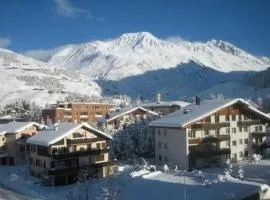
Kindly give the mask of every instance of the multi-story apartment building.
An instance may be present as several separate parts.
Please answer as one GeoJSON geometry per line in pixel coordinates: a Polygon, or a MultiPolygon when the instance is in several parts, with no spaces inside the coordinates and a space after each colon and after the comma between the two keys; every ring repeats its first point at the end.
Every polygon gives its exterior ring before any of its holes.
{"type": "Polygon", "coordinates": [[[270,117],[264,113],[258,110],[242,99],[234,99],[232,100],[219,100],[205,101],[201,103],[198,99],[195,104],[186,106],[184,110],[180,110],[152,122],[148,125],[155,128],[155,154],[157,163],[162,164],[166,163],[172,165],[178,165],[179,168],[192,170],[191,169],[211,166],[213,164],[218,165],[225,162],[229,159],[236,162],[253,153],[260,153],[262,144],[270,133],[265,130],[270,121],[270,117]]]}
{"type": "Polygon", "coordinates": [[[89,102],[73,102],[71,103],[60,103],[51,105],[51,108],[47,108],[42,110],[42,117],[45,122],[47,122],[49,118],[50,119],[52,124],[53,123],[68,122],[77,123],[86,122],[90,123],[96,121],[96,119],[101,117],[108,113],[112,105],[108,104],[109,103],[89,102]]]}
{"type": "Polygon", "coordinates": [[[60,123],[52,129],[49,129],[42,131],[37,135],[28,139],[27,142],[30,146],[29,163],[30,161],[30,171],[32,175],[41,178],[48,178],[51,185],[62,185],[74,183],[77,179],[78,174],[82,168],[86,168],[89,173],[89,176],[104,177],[113,173],[112,161],[110,160],[108,142],[112,138],[104,133],[92,127],[85,123],[78,124],[70,123],[60,123]]]}
{"type": "Polygon", "coordinates": [[[156,102],[153,102],[142,104],[141,107],[145,108],[160,114],[161,115],[166,115],[170,113],[174,112],[181,109],[190,104],[190,103],[183,101],[161,101],[161,94],[159,93],[157,93],[156,100],[156,102]]]}
{"type": "Polygon", "coordinates": [[[136,122],[136,120],[144,120],[160,116],[158,114],[158,113],[146,109],[142,107],[136,107],[132,108],[128,108],[115,111],[116,112],[107,113],[105,117],[98,119],[97,124],[99,129],[102,130],[110,132],[121,130],[128,125],[136,122]]]}
{"type": "Polygon", "coordinates": [[[25,163],[27,147],[25,141],[28,138],[32,136],[37,134],[40,129],[42,128],[40,124],[33,122],[11,122],[6,124],[2,124],[0,127],[0,164],[6,165],[10,165],[19,164],[25,163]]]}

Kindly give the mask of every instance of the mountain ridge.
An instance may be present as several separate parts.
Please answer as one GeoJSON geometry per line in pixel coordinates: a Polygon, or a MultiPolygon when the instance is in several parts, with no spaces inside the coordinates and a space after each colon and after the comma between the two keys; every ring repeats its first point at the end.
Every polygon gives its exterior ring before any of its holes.
{"type": "Polygon", "coordinates": [[[93,78],[99,78],[111,80],[119,80],[127,77],[145,73],[149,71],[173,67],[193,61],[200,65],[208,67],[222,72],[241,71],[259,71],[264,70],[270,66],[270,59],[266,57],[262,57],[254,56],[230,43],[220,40],[212,40],[205,42],[192,42],[184,40],[180,42],[173,42],[167,39],[161,39],[156,37],[150,33],[146,32],[140,32],[138,33],[126,33],[117,38],[103,41],[94,41],[75,46],[68,47],[56,52],[50,59],[48,63],[55,65],[64,66],[71,69],[81,70],[93,78]]]}

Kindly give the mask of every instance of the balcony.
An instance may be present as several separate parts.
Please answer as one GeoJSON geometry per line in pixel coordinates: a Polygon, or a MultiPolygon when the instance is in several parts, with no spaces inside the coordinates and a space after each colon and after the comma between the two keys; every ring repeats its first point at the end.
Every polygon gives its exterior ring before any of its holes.
{"type": "Polygon", "coordinates": [[[79,169],[78,167],[65,167],[61,168],[51,169],[48,170],[48,174],[53,175],[55,175],[64,174],[77,172],[79,169]]]}
{"type": "Polygon", "coordinates": [[[223,148],[221,149],[202,150],[195,150],[190,152],[190,155],[196,157],[204,157],[215,156],[226,155],[230,155],[231,153],[231,152],[230,148],[223,148]]]}
{"type": "Polygon", "coordinates": [[[80,115],[80,118],[83,119],[87,119],[88,117],[88,115],[80,115]]]}
{"type": "Polygon", "coordinates": [[[268,136],[269,138],[270,134],[270,131],[266,131],[264,132],[252,132],[251,135],[253,137],[264,137],[268,136]]]}
{"type": "Polygon", "coordinates": [[[239,126],[244,126],[257,125],[261,124],[260,120],[253,120],[249,121],[238,121],[237,124],[239,126]]]}
{"type": "Polygon", "coordinates": [[[230,125],[230,123],[228,122],[219,122],[221,123],[217,122],[219,123],[207,123],[193,124],[191,128],[194,129],[216,129],[224,127],[229,127],[230,125]]]}
{"type": "Polygon", "coordinates": [[[189,143],[190,145],[197,144],[195,145],[202,143],[217,143],[217,142],[230,140],[230,135],[220,135],[216,136],[209,136],[202,138],[193,138],[189,139],[189,143]]]}
{"type": "Polygon", "coordinates": [[[67,144],[82,144],[95,142],[100,140],[100,138],[77,138],[75,139],[69,139],[65,140],[67,141],[67,144]]]}
{"type": "Polygon", "coordinates": [[[98,149],[94,148],[82,150],[83,151],[78,151],[70,152],[66,150],[67,151],[57,152],[59,153],[54,153],[52,156],[53,159],[65,159],[75,157],[91,155],[94,155],[102,153],[107,153],[109,150],[108,146],[107,148],[102,149],[98,149]]]}
{"type": "MultiPolygon", "coordinates": [[[[71,173],[75,173],[79,171],[80,169],[80,167],[79,166],[75,167],[67,166],[63,166],[65,167],[57,168],[53,168],[48,170],[48,174],[53,175],[66,174],[71,173]]],[[[116,163],[116,162],[112,160],[108,161],[96,163],[93,163],[89,165],[89,167],[98,168],[104,166],[108,166],[117,164],[116,163]]]]}

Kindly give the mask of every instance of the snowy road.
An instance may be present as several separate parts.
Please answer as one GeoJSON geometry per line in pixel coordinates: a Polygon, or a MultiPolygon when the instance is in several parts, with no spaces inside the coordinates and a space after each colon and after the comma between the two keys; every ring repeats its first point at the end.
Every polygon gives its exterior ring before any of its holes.
{"type": "Polygon", "coordinates": [[[33,198],[29,197],[16,193],[13,191],[6,189],[4,189],[1,185],[0,187],[0,200],[34,200],[33,198]]]}

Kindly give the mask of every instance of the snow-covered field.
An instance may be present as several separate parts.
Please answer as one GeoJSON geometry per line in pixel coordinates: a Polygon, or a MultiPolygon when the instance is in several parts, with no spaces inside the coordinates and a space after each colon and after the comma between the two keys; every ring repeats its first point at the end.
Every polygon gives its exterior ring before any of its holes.
{"type": "MultiPolygon", "coordinates": [[[[220,168],[211,168],[200,171],[187,172],[171,170],[165,173],[161,171],[151,172],[145,169],[141,166],[137,166],[125,165],[119,166],[119,172],[114,176],[101,179],[96,179],[92,180],[89,189],[89,199],[101,200],[105,199],[130,200],[136,199],[145,200],[184,199],[184,195],[188,199],[196,200],[204,197],[204,199],[238,199],[245,196],[269,187],[264,184],[269,184],[270,178],[270,160],[263,160],[257,164],[241,163],[244,170],[244,180],[242,181],[236,178],[229,177],[224,174],[224,169],[220,168]]],[[[42,186],[40,180],[30,176],[27,172],[26,166],[0,166],[0,187],[10,188],[10,189],[33,198],[54,200],[59,199],[85,199],[86,189],[84,182],[66,186],[54,187],[42,186]]],[[[232,169],[237,171],[239,164],[234,164],[232,169]]],[[[270,199],[270,191],[268,190],[266,195],[270,199]]]]}

